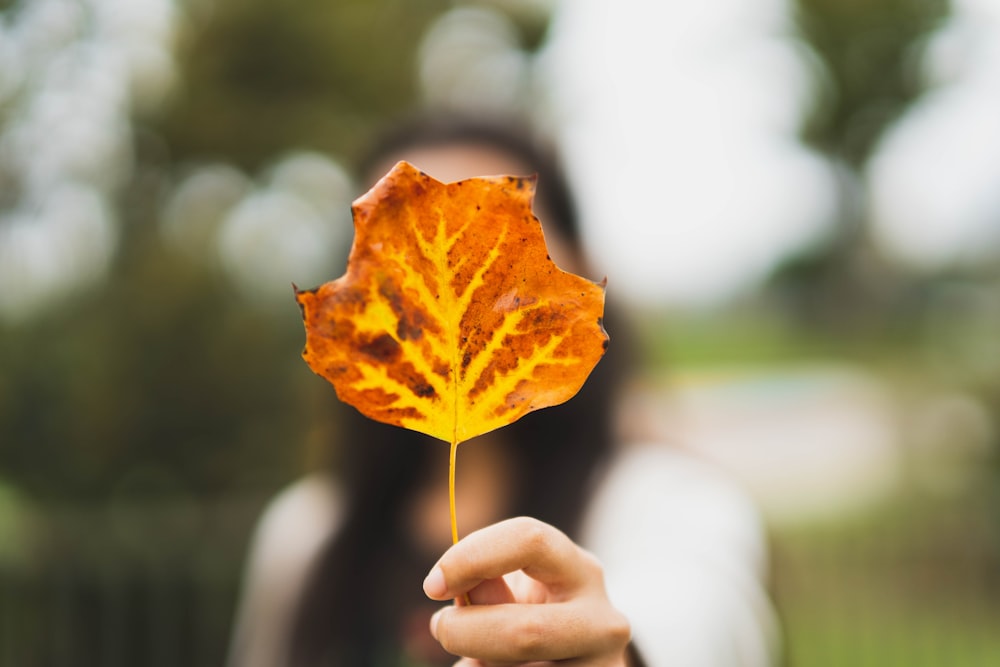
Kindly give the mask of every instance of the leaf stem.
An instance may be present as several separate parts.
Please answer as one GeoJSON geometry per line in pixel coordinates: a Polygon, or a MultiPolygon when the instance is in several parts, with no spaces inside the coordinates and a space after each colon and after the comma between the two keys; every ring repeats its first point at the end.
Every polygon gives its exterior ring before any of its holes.
{"type": "Polygon", "coordinates": [[[451,444],[449,466],[449,503],[451,527],[453,545],[458,542],[458,533],[456,509],[455,479],[456,475],[456,459],[458,443],[457,438],[453,438],[451,444]]]}
{"type": "MultiPolygon", "coordinates": [[[[459,539],[458,534],[455,495],[455,481],[457,448],[459,443],[457,437],[453,437],[451,444],[449,462],[449,505],[452,537],[453,545],[457,543],[459,539]]],[[[467,592],[460,597],[455,599],[456,605],[463,606],[471,605],[471,600],[467,592]]]]}

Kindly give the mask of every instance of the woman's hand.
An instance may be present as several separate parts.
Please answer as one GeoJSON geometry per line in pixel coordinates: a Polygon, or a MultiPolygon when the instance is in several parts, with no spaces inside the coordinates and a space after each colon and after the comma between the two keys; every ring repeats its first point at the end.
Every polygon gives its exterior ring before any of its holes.
{"type": "Polygon", "coordinates": [[[473,604],[444,607],[431,619],[431,633],[447,652],[467,658],[459,664],[496,663],[515,664],[564,660],[576,665],[620,667],[626,664],[626,650],[630,637],[630,626],[622,614],[612,607],[607,597],[600,563],[556,528],[531,518],[516,518],[494,524],[468,535],[444,554],[424,581],[424,592],[434,600],[467,599],[473,604]]]}

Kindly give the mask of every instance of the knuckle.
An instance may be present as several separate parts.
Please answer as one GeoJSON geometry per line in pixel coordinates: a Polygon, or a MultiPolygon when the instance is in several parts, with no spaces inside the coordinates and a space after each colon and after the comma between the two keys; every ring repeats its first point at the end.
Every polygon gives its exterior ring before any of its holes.
{"type": "Polygon", "coordinates": [[[519,621],[512,630],[511,648],[517,660],[531,660],[538,656],[549,639],[549,629],[546,625],[533,615],[529,615],[519,621]]]}
{"type": "Polygon", "coordinates": [[[584,583],[584,587],[596,594],[606,597],[606,586],[604,565],[596,556],[587,550],[578,548],[579,555],[580,571],[584,583]]]}
{"type": "Polygon", "coordinates": [[[551,533],[552,529],[546,524],[536,519],[528,517],[522,517],[517,521],[519,522],[518,529],[523,545],[532,552],[536,553],[543,550],[550,543],[552,538],[551,533]]]}
{"type": "Polygon", "coordinates": [[[628,620],[622,613],[615,611],[607,627],[607,636],[609,644],[617,648],[626,646],[631,640],[632,633],[630,624],[628,620]]]}
{"type": "Polygon", "coordinates": [[[592,579],[603,583],[604,579],[604,567],[601,561],[592,553],[581,548],[581,559],[585,570],[592,579]]]}

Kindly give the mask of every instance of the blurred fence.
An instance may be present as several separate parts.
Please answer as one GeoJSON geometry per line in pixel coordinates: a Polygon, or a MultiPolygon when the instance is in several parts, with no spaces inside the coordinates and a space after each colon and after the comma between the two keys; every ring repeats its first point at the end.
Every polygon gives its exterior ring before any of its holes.
{"type": "Polygon", "coordinates": [[[169,502],[153,507],[138,507],[62,510],[42,513],[28,522],[30,548],[0,564],[0,667],[177,667],[217,667],[224,663],[233,613],[239,592],[243,553],[258,503],[242,501],[202,507],[169,502]]]}
{"type": "Polygon", "coordinates": [[[788,667],[986,667],[1000,664],[1000,527],[990,489],[987,494],[974,494],[960,502],[907,501],[899,506],[852,523],[776,535],[774,549],[775,595],[783,621],[788,667]]]}
{"type": "Polygon", "coordinates": [[[222,579],[177,568],[172,571],[145,570],[140,567],[109,567],[103,572],[87,571],[69,566],[62,570],[34,573],[30,576],[8,571],[0,573],[0,665],[15,667],[127,666],[172,667],[183,665],[213,667],[223,664],[229,624],[237,583],[236,578],[222,579]]]}
{"type": "MultiPolygon", "coordinates": [[[[0,667],[177,667],[216,667],[224,663],[239,586],[246,542],[260,504],[255,500],[199,506],[192,503],[48,512],[31,522],[31,557],[0,560],[0,667]]],[[[958,503],[905,502],[893,509],[843,525],[779,531],[774,540],[774,594],[784,624],[787,667],[994,667],[1000,660],[1000,524],[991,498],[977,495],[958,503]]]]}

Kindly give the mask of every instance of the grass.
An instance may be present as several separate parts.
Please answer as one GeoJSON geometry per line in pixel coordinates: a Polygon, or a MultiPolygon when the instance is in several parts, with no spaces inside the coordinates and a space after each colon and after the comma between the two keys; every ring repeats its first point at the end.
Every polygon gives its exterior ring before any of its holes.
{"type": "Polygon", "coordinates": [[[942,667],[990,667],[1000,664],[1000,642],[996,631],[1000,617],[994,613],[971,614],[964,610],[944,610],[929,605],[904,607],[870,595],[862,595],[838,605],[819,599],[804,605],[786,605],[787,665],[794,667],[942,667]],[[827,608],[819,608],[825,601],[827,608]]]}
{"type": "Polygon", "coordinates": [[[1000,553],[1000,529],[993,517],[990,488],[968,489],[961,497],[941,501],[907,494],[888,507],[839,524],[785,530],[774,535],[774,595],[783,621],[788,667],[897,667],[984,667],[1000,664],[1000,553]]]}
{"type": "MultiPolygon", "coordinates": [[[[783,626],[787,667],[983,667],[1000,665],[1000,517],[1000,468],[995,450],[990,459],[975,464],[994,471],[970,477],[970,482],[947,497],[931,495],[912,481],[914,469],[904,469],[904,481],[898,496],[867,512],[820,524],[774,528],[773,594],[783,626]]],[[[956,321],[945,342],[920,332],[918,323],[866,332],[804,330],[778,318],[752,313],[701,316],[647,316],[639,321],[640,338],[654,373],[700,372],[736,368],[776,368],[806,362],[843,362],[863,367],[892,389],[905,413],[924,394],[977,386],[953,363],[945,374],[933,363],[939,350],[963,347],[969,333],[956,321]]]]}
{"type": "Polygon", "coordinates": [[[753,313],[712,314],[675,316],[649,313],[637,319],[637,329],[647,376],[654,379],[668,379],[688,373],[697,374],[746,370],[778,371],[795,367],[836,364],[865,369],[898,388],[925,387],[930,380],[922,342],[914,332],[900,333],[898,329],[863,333],[804,328],[782,318],[753,313]]]}

